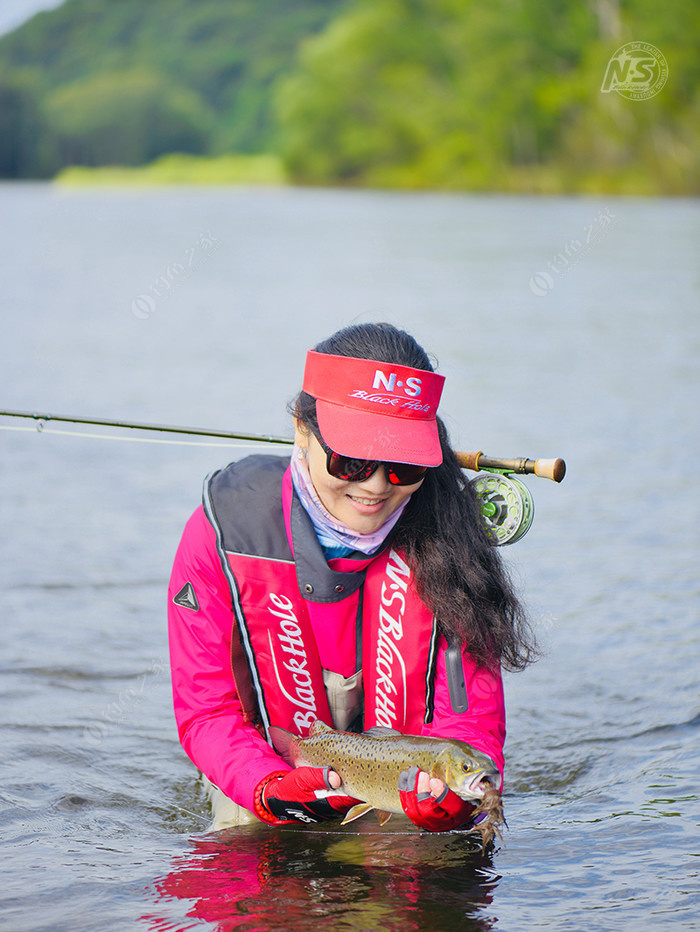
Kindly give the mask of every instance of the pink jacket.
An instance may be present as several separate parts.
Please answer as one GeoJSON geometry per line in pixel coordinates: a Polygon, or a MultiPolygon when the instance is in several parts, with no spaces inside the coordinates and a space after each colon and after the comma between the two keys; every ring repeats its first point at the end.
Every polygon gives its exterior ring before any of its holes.
{"type": "MultiPolygon", "coordinates": [[[[231,596],[217,547],[216,531],[200,506],[188,521],[174,561],[169,590],[169,635],[174,707],[180,741],[193,763],[230,798],[252,811],[255,788],[261,779],[274,771],[289,769],[252,724],[245,723],[231,670],[231,637],[234,620],[231,596]]],[[[446,641],[439,637],[432,721],[422,727],[422,735],[458,738],[489,755],[502,773],[505,716],[501,676],[476,668],[466,652],[462,658],[469,710],[456,714],[451,707],[445,664],[446,641]]],[[[323,668],[348,675],[347,633],[336,629],[333,612],[323,611],[323,624],[313,628],[323,668]]]]}

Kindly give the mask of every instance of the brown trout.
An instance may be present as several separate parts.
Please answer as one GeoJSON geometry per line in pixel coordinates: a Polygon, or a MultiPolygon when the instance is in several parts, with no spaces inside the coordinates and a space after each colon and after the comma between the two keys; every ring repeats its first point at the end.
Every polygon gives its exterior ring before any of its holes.
{"type": "Polygon", "coordinates": [[[481,834],[485,844],[492,839],[502,821],[501,795],[496,788],[500,777],[492,759],[459,740],[413,736],[378,727],[362,734],[336,731],[317,720],[310,729],[310,736],[303,739],[275,726],[270,728],[270,736],[277,751],[292,766],[330,767],[340,775],[343,786],[332,793],[349,795],[363,801],[347,812],[343,825],[374,809],[382,825],[394,813],[403,813],[398,788],[399,773],[415,766],[441,780],[461,798],[481,804],[478,811],[488,814],[476,828],[481,834]]]}

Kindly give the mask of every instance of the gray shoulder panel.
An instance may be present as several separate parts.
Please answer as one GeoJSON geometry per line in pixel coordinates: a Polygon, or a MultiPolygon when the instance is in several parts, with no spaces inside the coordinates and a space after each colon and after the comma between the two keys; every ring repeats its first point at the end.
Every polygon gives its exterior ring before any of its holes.
{"type": "Polygon", "coordinates": [[[206,500],[208,496],[213,515],[220,529],[223,548],[227,551],[289,561],[293,558],[288,544],[284,521],[281,497],[282,478],[289,463],[288,457],[266,456],[249,456],[209,476],[204,488],[205,509],[209,515],[206,500]]]}

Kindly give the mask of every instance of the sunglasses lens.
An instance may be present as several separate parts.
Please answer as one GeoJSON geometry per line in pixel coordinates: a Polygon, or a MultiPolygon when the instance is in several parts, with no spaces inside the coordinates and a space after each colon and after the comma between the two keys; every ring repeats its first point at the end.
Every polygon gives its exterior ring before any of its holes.
{"type": "Polygon", "coordinates": [[[375,472],[379,465],[377,462],[351,458],[343,456],[334,452],[330,452],[328,456],[327,468],[329,473],[336,478],[346,481],[363,481],[371,476],[375,472]]]}
{"type": "Polygon", "coordinates": [[[411,485],[420,481],[425,475],[427,471],[427,467],[410,464],[395,464],[386,464],[388,473],[389,480],[392,484],[399,485],[411,485]]]}

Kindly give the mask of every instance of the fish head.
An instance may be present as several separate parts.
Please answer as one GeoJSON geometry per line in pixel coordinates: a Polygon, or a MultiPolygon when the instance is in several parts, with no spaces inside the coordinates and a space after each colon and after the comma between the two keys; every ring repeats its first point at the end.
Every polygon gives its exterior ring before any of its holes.
{"type": "Polygon", "coordinates": [[[440,752],[429,774],[443,781],[451,790],[464,799],[480,799],[484,794],[485,789],[490,786],[498,788],[500,781],[500,774],[492,760],[486,755],[464,744],[456,742],[440,752]]]}

